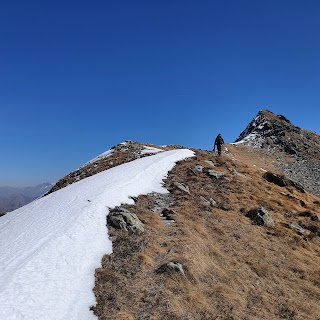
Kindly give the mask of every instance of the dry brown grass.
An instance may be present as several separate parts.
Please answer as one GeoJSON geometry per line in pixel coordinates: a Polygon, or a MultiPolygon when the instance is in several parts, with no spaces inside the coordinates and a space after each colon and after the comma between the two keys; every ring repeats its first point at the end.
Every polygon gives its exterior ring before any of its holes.
{"type": "Polygon", "coordinates": [[[100,319],[244,319],[248,320],[265,319],[320,319],[320,286],[319,213],[319,198],[311,194],[303,194],[293,188],[281,188],[262,179],[263,172],[260,168],[276,172],[270,159],[262,159],[250,149],[228,146],[229,152],[218,158],[207,152],[197,152],[197,157],[179,163],[171,172],[165,182],[175,199],[175,223],[166,225],[157,214],[148,209],[149,196],[140,196],[134,206],[127,206],[143,220],[146,230],[144,234],[126,234],[110,228],[110,235],[114,238],[112,255],[104,257],[101,269],[96,270],[96,286],[94,290],[98,303],[93,309],[100,319]],[[271,227],[254,225],[245,215],[250,209],[263,206],[270,212],[275,224],[271,227]],[[183,265],[185,276],[175,272],[157,272],[158,268],[168,261],[178,261],[183,265]],[[225,177],[220,179],[211,178],[206,172],[211,166],[203,160],[212,160],[216,169],[225,173],[225,177]],[[172,187],[172,181],[177,181],[190,186],[191,195],[172,187]],[[305,227],[305,235],[299,235],[288,226],[293,222],[305,227]],[[217,201],[217,208],[205,205],[198,196],[217,201]],[[190,171],[197,164],[206,168],[203,173],[190,171]],[[236,169],[240,176],[231,173],[230,168],[236,169]]]}

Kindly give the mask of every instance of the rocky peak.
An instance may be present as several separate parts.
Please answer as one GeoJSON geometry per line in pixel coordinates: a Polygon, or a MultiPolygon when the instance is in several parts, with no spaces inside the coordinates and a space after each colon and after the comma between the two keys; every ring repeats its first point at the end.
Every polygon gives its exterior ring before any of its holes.
{"type": "Polygon", "coordinates": [[[236,144],[242,144],[247,145],[265,154],[272,154],[278,162],[278,167],[291,178],[301,184],[310,191],[320,195],[320,174],[319,170],[320,164],[320,152],[319,148],[320,142],[320,137],[317,133],[303,129],[293,125],[284,115],[277,115],[267,110],[261,110],[253,120],[248,125],[235,141],[236,144]]]}
{"type": "Polygon", "coordinates": [[[276,115],[270,111],[266,110],[260,110],[257,116],[251,121],[243,132],[239,136],[236,140],[236,142],[245,142],[253,146],[259,146],[263,142],[272,141],[277,142],[279,139],[279,137],[285,137],[289,135],[293,132],[300,133],[301,129],[293,125],[285,116],[281,115],[276,115]]]}

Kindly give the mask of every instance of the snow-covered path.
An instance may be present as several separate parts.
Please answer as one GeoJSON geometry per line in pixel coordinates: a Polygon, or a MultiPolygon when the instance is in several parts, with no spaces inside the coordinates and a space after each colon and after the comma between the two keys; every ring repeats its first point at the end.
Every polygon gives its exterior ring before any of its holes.
{"type": "Polygon", "coordinates": [[[88,308],[96,302],[92,291],[94,284],[94,270],[99,267],[103,254],[112,252],[112,247],[107,235],[106,218],[109,208],[125,203],[134,203],[129,197],[152,192],[167,192],[162,186],[162,180],[173,167],[176,161],[193,156],[193,152],[186,149],[181,149],[159,153],[155,155],[136,160],[108,170],[78,182],[31,203],[0,218],[0,319],[21,319],[30,320],[35,319],[48,320],[97,319],[88,308]]]}

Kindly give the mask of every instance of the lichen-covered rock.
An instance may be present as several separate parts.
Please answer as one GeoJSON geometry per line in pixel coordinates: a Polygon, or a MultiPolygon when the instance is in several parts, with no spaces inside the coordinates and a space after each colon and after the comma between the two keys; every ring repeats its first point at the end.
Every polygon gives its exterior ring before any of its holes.
{"type": "Polygon", "coordinates": [[[107,219],[108,223],[109,224],[118,229],[121,229],[125,231],[131,230],[132,231],[144,232],[144,226],[143,224],[135,214],[124,208],[116,208],[111,211],[110,212],[107,219]]]}
{"type": "Polygon", "coordinates": [[[255,224],[260,225],[265,225],[270,226],[274,225],[274,222],[270,215],[266,209],[262,207],[259,207],[259,208],[251,210],[245,215],[252,220],[255,224]]]}

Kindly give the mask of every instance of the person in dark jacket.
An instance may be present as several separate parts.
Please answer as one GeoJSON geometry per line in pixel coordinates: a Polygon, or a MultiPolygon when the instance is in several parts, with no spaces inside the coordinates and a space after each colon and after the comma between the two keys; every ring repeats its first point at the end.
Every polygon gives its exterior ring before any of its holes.
{"type": "Polygon", "coordinates": [[[215,148],[217,145],[218,154],[220,157],[221,153],[222,146],[224,143],[224,141],[220,133],[219,133],[216,138],[214,144],[213,152],[214,150],[215,152],[215,148]]]}

